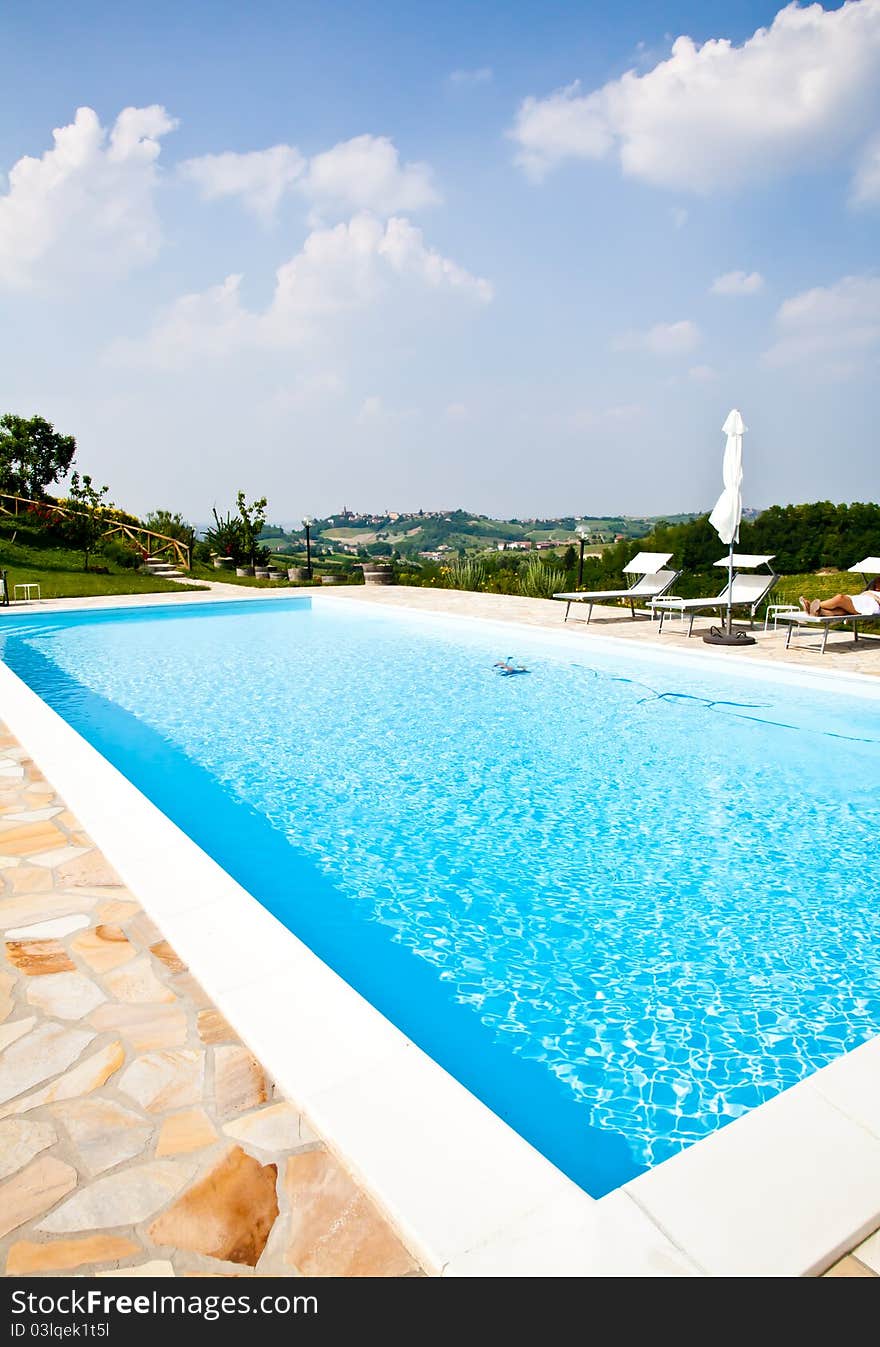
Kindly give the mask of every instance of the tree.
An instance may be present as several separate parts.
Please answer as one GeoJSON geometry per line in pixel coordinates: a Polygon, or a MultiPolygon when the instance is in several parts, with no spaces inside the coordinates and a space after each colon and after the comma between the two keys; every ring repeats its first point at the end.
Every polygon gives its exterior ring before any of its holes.
{"type": "Polygon", "coordinates": [[[240,526],[244,550],[250,565],[255,567],[257,560],[258,540],[266,520],[267,498],[263,497],[255,501],[251,505],[247,505],[244,491],[239,491],[237,497],[237,505],[241,522],[240,526]]]}
{"type": "Polygon", "coordinates": [[[188,549],[191,557],[196,541],[196,534],[194,526],[183,518],[182,514],[165,509],[150,511],[146,516],[144,521],[145,527],[156,533],[175,539],[180,542],[188,549]]]}
{"type": "Polygon", "coordinates": [[[68,513],[64,518],[63,527],[64,536],[72,546],[84,553],[84,570],[89,570],[89,558],[107,529],[112,507],[105,500],[109,490],[106,485],[98,489],[93,484],[92,478],[86,474],[81,477],[75,470],[71,477],[68,499],[66,506],[68,513]]]}
{"type": "Polygon", "coordinates": [[[12,414],[5,414],[0,420],[0,490],[12,494],[38,499],[42,497],[46,486],[65,476],[73,461],[76,449],[75,437],[58,433],[50,423],[38,414],[29,419],[12,414]]]}

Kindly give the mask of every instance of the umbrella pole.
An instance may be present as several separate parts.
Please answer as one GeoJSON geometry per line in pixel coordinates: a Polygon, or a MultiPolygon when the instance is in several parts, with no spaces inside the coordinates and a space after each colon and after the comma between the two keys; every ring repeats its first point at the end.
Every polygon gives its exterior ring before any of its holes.
{"type": "Polygon", "coordinates": [[[728,575],[728,591],[727,632],[728,636],[732,635],[732,591],[733,569],[733,543],[732,539],[729,548],[728,575]]]}

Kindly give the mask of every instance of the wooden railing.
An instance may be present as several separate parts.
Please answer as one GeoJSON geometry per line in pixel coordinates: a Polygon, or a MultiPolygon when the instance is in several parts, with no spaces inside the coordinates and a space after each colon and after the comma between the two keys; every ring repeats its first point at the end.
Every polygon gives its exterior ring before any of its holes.
{"type": "MultiPolygon", "coordinates": [[[[133,543],[142,554],[145,561],[147,557],[173,557],[174,563],[188,570],[191,568],[191,548],[180,540],[137,525],[114,519],[101,537],[111,537],[117,534],[133,543]]],[[[28,512],[34,507],[65,517],[71,513],[69,509],[54,502],[46,500],[35,500],[7,493],[0,492],[0,513],[17,517],[28,512]]]]}

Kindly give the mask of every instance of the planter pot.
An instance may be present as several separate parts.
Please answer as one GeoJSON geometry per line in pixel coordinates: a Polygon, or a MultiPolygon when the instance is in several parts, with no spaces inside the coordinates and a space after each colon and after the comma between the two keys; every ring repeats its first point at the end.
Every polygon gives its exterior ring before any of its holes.
{"type": "Polygon", "coordinates": [[[386,585],[390,585],[393,581],[393,571],[391,565],[365,564],[361,566],[364,576],[365,584],[386,585]]]}
{"type": "Polygon", "coordinates": [[[328,585],[336,583],[336,577],[331,575],[322,575],[320,578],[322,585],[328,585]]]}
{"type": "Polygon", "coordinates": [[[236,567],[236,575],[240,577],[254,577],[254,567],[242,566],[240,567],[236,567]]]}
{"type": "Polygon", "coordinates": [[[214,569],[231,569],[234,565],[234,560],[230,557],[219,557],[215,556],[213,560],[214,569]]]}
{"type": "Polygon", "coordinates": [[[258,567],[252,572],[256,578],[265,579],[269,579],[269,570],[266,568],[258,567]]]}
{"type": "Polygon", "coordinates": [[[303,581],[307,579],[307,568],[298,566],[288,568],[287,574],[290,581],[303,581]]]}

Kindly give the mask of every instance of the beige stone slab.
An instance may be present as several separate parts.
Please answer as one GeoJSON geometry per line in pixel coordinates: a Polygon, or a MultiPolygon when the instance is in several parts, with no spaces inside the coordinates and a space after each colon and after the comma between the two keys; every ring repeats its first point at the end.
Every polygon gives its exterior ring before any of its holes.
{"type": "Polygon", "coordinates": [[[0,1027],[0,1053],[32,1029],[36,1022],[36,1017],[31,1016],[13,1021],[0,1027]]]}
{"type": "Polygon", "coordinates": [[[128,940],[120,927],[113,924],[100,924],[91,930],[80,933],[70,943],[70,949],[96,973],[105,973],[135,959],[137,952],[135,948],[128,940]]]}
{"type": "Polygon", "coordinates": [[[214,1047],[214,1099],[218,1116],[222,1118],[251,1109],[267,1101],[269,1097],[269,1085],[261,1065],[245,1047],[238,1045],[214,1047]]]}
{"type": "Polygon", "coordinates": [[[94,1032],[64,1027],[50,1022],[38,1026],[25,1038],[7,1048],[0,1059],[0,1102],[11,1100],[48,1078],[64,1070],[79,1058],[83,1051],[95,1037],[94,1032]]]}
{"type": "Polygon", "coordinates": [[[94,1275],[98,1277],[146,1277],[150,1278],[163,1277],[175,1277],[175,1272],[172,1263],[167,1260],[152,1260],[148,1262],[118,1269],[98,1272],[94,1275]]]}
{"type": "Polygon", "coordinates": [[[30,894],[47,891],[53,888],[54,879],[51,871],[41,867],[37,867],[24,863],[20,863],[7,875],[7,881],[15,893],[21,892],[30,894]]]}
{"type": "Polygon", "coordinates": [[[80,1020],[106,1000],[104,993],[92,980],[77,971],[54,974],[30,979],[26,992],[26,998],[29,1004],[56,1018],[72,1020],[80,1020]]]}
{"type": "Polygon", "coordinates": [[[7,1258],[6,1275],[23,1276],[45,1272],[60,1272],[69,1271],[85,1265],[117,1261],[141,1253],[140,1246],[128,1238],[118,1236],[92,1235],[81,1238],[43,1242],[20,1241],[12,1245],[7,1258]]]}
{"type": "Polygon", "coordinates": [[[217,1138],[217,1133],[203,1109],[195,1108],[170,1116],[163,1122],[156,1148],[156,1157],[162,1157],[191,1152],[213,1143],[217,1138]]]}
{"type": "Polygon", "coordinates": [[[77,1178],[76,1171],[69,1165],[51,1156],[44,1156],[34,1160],[24,1169],[0,1186],[0,1238],[28,1221],[50,1209],[76,1186],[77,1178]]]}
{"type": "Polygon", "coordinates": [[[49,939],[59,939],[90,925],[90,917],[82,912],[10,929],[6,933],[6,940],[49,939]]]}
{"type": "Polygon", "coordinates": [[[9,974],[0,969],[0,1022],[5,1021],[12,1012],[14,1003],[13,996],[13,990],[15,986],[15,979],[9,974]]]}
{"type": "Polygon", "coordinates": [[[212,1004],[207,994],[190,972],[174,976],[171,980],[171,984],[177,995],[182,999],[189,1001],[197,1007],[203,1009],[211,1008],[212,1004]]]}
{"type": "Polygon", "coordinates": [[[287,1262],[304,1276],[399,1276],[418,1271],[418,1267],[387,1222],[330,1153],[322,1149],[303,1152],[287,1159],[284,1179],[290,1210],[287,1262]]]}
{"type": "Polygon", "coordinates": [[[166,940],[161,939],[150,945],[151,953],[164,964],[171,973],[182,973],[187,971],[187,966],[181,959],[166,940]]]}
{"type": "Polygon", "coordinates": [[[55,806],[26,809],[19,812],[8,812],[3,815],[3,825],[0,825],[0,848],[3,844],[3,834],[5,830],[5,825],[11,823],[27,823],[46,822],[63,813],[61,806],[55,806]]]}
{"type": "Polygon", "coordinates": [[[122,924],[126,923],[141,910],[139,905],[136,901],[118,898],[109,900],[100,905],[97,915],[100,922],[115,924],[122,924]]]}
{"type": "Polygon", "coordinates": [[[277,1169],[276,1165],[263,1165],[234,1145],[224,1153],[204,1176],[172,1204],[150,1227],[149,1235],[156,1244],[191,1250],[230,1262],[256,1266],[278,1214],[276,1190],[277,1169]]]}
{"type": "Polygon", "coordinates": [[[89,1017],[89,1023],[98,1030],[110,1030],[120,1033],[135,1053],[145,1053],[153,1050],[183,1046],[187,1037],[187,1019],[185,1011],[180,1004],[168,1005],[122,1005],[111,1002],[98,1007],[89,1017]]]}
{"type": "Polygon", "coordinates": [[[149,1218],[184,1186],[192,1176],[196,1162],[183,1160],[159,1160],[128,1167],[103,1177],[80,1189],[39,1225],[39,1229],[52,1233],[73,1233],[134,1225],[149,1218]]]}
{"type": "Polygon", "coordinates": [[[228,1022],[214,1007],[199,1011],[197,1018],[197,1028],[201,1041],[207,1045],[232,1041],[237,1043],[238,1039],[228,1022]]]}
{"type": "Polygon", "coordinates": [[[61,1124],[70,1137],[79,1160],[93,1177],[125,1160],[130,1160],[145,1153],[153,1128],[138,1115],[111,1100],[100,1097],[90,1097],[55,1104],[52,1109],[53,1117],[61,1124]]]}
{"type": "Polygon", "coordinates": [[[105,890],[124,887],[119,877],[99,851],[93,849],[66,862],[58,868],[59,882],[66,886],[79,888],[83,887],[104,892],[104,896],[109,896],[105,890]]]}
{"type": "Polygon", "coordinates": [[[30,857],[32,863],[52,869],[59,867],[70,860],[83,854],[84,848],[70,845],[65,845],[34,853],[30,857]]]}
{"type": "Polygon", "coordinates": [[[15,928],[26,923],[32,923],[88,910],[94,905],[95,899],[87,895],[61,892],[34,893],[22,892],[11,898],[0,899],[0,929],[6,930],[15,928]]]}
{"type": "Polygon", "coordinates": [[[31,1094],[15,1099],[0,1109],[0,1118],[12,1115],[19,1115],[46,1104],[87,1094],[101,1087],[123,1064],[125,1056],[121,1041],[116,1041],[105,1046],[49,1084],[31,1094]]]}
{"type": "Polygon", "coordinates": [[[142,909],[132,919],[129,926],[131,936],[139,945],[149,947],[162,940],[162,935],[155,923],[142,909]]]}
{"type": "Polygon", "coordinates": [[[149,956],[142,955],[124,966],[104,973],[104,983],[111,995],[119,1001],[130,1003],[173,1003],[176,999],[173,991],[157,979],[149,956]]]}
{"type": "Polygon", "coordinates": [[[201,1101],[204,1077],[204,1054],[198,1050],[181,1048],[177,1049],[150,1052],[140,1056],[126,1068],[119,1081],[119,1089],[148,1112],[163,1112],[194,1104],[201,1101]]]}
{"type": "Polygon", "coordinates": [[[315,1140],[315,1135],[303,1120],[302,1125],[305,1135],[301,1134],[301,1120],[299,1111],[288,1102],[281,1102],[245,1115],[225,1124],[223,1128],[224,1133],[246,1146],[260,1149],[270,1152],[286,1151],[315,1140]]]}
{"type": "Polygon", "coordinates": [[[38,854],[65,845],[65,835],[52,821],[47,823],[7,824],[0,824],[0,851],[3,855],[15,857],[27,856],[34,858],[32,863],[40,865],[44,862],[36,858],[38,854]]]}
{"type": "Polygon", "coordinates": [[[58,940],[6,940],[5,945],[6,958],[28,977],[35,977],[75,970],[76,966],[70,958],[64,946],[58,940]]]}
{"type": "Polygon", "coordinates": [[[5,1179],[31,1161],[37,1154],[55,1144],[57,1137],[55,1129],[50,1122],[42,1121],[28,1121],[17,1119],[8,1119],[0,1123],[0,1179],[5,1179]]]}

